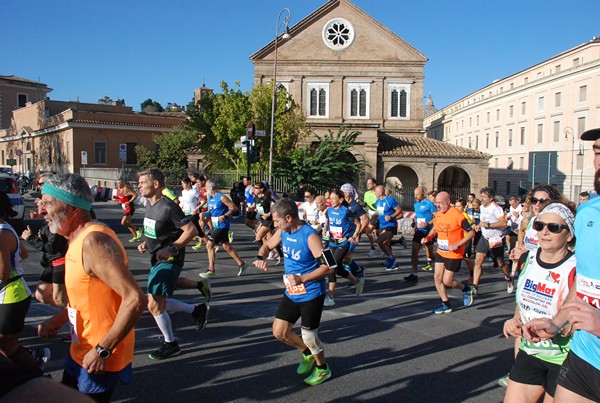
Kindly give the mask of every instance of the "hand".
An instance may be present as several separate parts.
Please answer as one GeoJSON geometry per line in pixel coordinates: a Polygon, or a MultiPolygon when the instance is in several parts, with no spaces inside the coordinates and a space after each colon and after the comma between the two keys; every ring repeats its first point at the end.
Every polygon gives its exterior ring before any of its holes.
{"type": "Polygon", "coordinates": [[[522,329],[523,325],[521,321],[518,319],[512,318],[510,319],[505,321],[503,329],[504,334],[507,339],[512,336],[513,337],[520,337],[522,334],[522,329]]]}
{"type": "Polygon", "coordinates": [[[302,277],[299,275],[293,274],[289,274],[286,276],[291,285],[292,286],[296,286],[301,285],[303,284],[302,277]]]}
{"type": "Polygon", "coordinates": [[[387,222],[388,222],[392,220],[392,217],[387,215],[385,216],[384,217],[387,222]]]}
{"type": "Polygon", "coordinates": [[[82,365],[84,369],[86,369],[88,373],[93,374],[97,374],[104,373],[106,368],[106,359],[101,358],[98,354],[94,347],[88,351],[88,352],[84,357],[82,365]]]}
{"type": "Polygon", "coordinates": [[[38,336],[45,338],[53,337],[57,335],[59,330],[64,323],[61,323],[55,319],[57,318],[53,316],[45,322],[38,324],[38,336]]]}
{"type": "Polygon", "coordinates": [[[263,271],[267,271],[268,267],[268,265],[266,260],[257,259],[253,261],[254,266],[263,271]]]}
{"type": "Polygon", "coordinates": [[[140,253],[145,253],[147,250],[147,246],[145,241],[140,244],[139,244],[137,248],[140,253]]]}
{"type": "Polygon", "coordinates": [[[227,219],[226,218],[223,214],[222,216],[219,216],[218,219],[219,222],[223,222],[227,219]]]}
{"type": "Polygon", "coordinates": [[[554,337],[560,330],[558,326],[549,318],[537,318],[539,319],[534,319],[523,326],[523,337],[532,342],[538,342],[541,340],[545,340],[554,337]]]}
{"type": "Polygon", "coordinates": [[[173,254],[171,251],[169,246],[159,249],[156,253],[156,258],[159,260],[163,260],[163,261],[167,260],[173,256],[173,254]]]}
{"type": "Polygon", "coordinates": [[[360,237],[356,235],[354,236],[353,236],[349,238],[349,242],[356,244],[358,244],[360,239],[360,237]]]}
{"type": "Polygon", "coordinates": [[[427,222],[423,221],[419,222],[417,224],[418,229],[419,228],[426,228],[428,226],[427,222]]]}
{"type": "Polygon", "coordinates": [[[581,298],[577,298],[577,300],[564,304],[560,309],[568,310],[568,320],[573,326],[573,330],[583,330],[596,336],[600,336],[600,310],[585,302],[581,298]]]}
{"type": "Polygon", "coordinates": [[[517,246],[511,250],[509,257],[512,261],[518,261],[523,253],[524,253],[528,250],[525,247],[521,246],[517,246]]]}
{"type": "Polygon", "coordinates": [[[29,225],[28,225],[24,231],[22,232],[21,237],[24,241],[25,240],[31,235],[31,229],[29,225]]]}
{"type": "Polygon", "coordinates": [[[29,215],[31,219],[42,218],[42,215],[39,214],[38,211],[34,210],[30,210],[29,215]]]}

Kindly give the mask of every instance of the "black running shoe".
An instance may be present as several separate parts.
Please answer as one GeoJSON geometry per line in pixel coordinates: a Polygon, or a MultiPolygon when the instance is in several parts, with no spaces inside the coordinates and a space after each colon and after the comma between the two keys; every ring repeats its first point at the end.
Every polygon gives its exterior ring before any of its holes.
{"type": "Polygon", "coordinates": [[[409,276],[406,276],[404,277],[405,281],[410,282],[417,282],[418,280],[418,276],[415,276],[417,275],[411,273],[409,276]]]}
{"type": "Polygon", "coordinates": [[[161,360],[169,358],[173,356],[177,356],[181,353],[181,349],[176,341],[174,341],[169,343],[165,342],[161,342],[161,346],[155,351],[149,354],[149,358],[155,360],[161,360]]]}
{"type": "Polygon", "coordinates": [[[196,321],[196,329],[199,333],[206,327],[208,317],[209,307],[205,302],[196,306],[194,310],[191,314],[196,321]]]}

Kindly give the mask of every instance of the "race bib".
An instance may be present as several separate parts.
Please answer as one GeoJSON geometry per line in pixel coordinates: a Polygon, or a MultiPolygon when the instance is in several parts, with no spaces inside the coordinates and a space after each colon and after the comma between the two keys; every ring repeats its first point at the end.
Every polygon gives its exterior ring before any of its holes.
{"type": "Polygon", "coordinates": [[[343,231],[342,227],[334,226],[330,226],[330,234],[331,238],[336,239],[342,239],[343,237],[343,231]]]}
{"type": "Polygon", "coordinates": [[[299,295],[306,294],[306,289],[304,285],[305,284],[303,284],[292,286],[285,274],[283,276],[284,287],[285,286],[287,291],[289,295],[299,295]]]}
{"type": "Polygon", "coordinates": [[[534,343],[523,338],[522,339],[522,349],[529,355],[538,354],[553,355],[557,355],[562,352],[561,348],[558,344],[554,343],[552,339],[545,340],[534,343]]]}
{"type": "Polygon", "coordinates": [[[378,206],[377,209],[377,213],[382,216],[384,215],[385,210],[385,206],[378,206]]]}
{"type": "Polygon", "coordinates": [[[148,237],[153,239],[157,239],[156,230],[156,221],[152,219],[145,217],[143,222],[144,228],[144,235],[148,237]]]}
{"type": "Polygon", "coordinates": [[[259,215],[263,215],[265,214],[264,207],[261,205],[257,205],[257,211],[259,215]]]}
{"type": "Polygon", "coordinates": [[[595,279],[590,278],[582,275],[578,273],[576,277],[576,282],[577,296],[587,303],[600,310],[600,289],[597,287],[600,287],[600,281],[595,279]]]}
{"type": "Polygon", "coordinates": [[[78,319],[79,315],[77,311],[69,306],[67,306],[69,323],[70,327],[71,341],[75,343],[80,343],[78,337],[78,319]]]}
{"type": "Polygon", "coordinates": [[[425,218],[418,218],[416,219],[417,225],[418,227],[421,224],[427,223],[426,222],[425,218]]]}
{"type": "Polygon", "coordinates": [[[220,223],[218,217],[211,217],[211,221],[214,228],[218,227],[219,223],[220,223]]]}
{"type": "Polygon", "coordinates": [[[438,238],[438,249],[441,251],[445,252],[449,252],[449,244],[448,240],[442,240],[438,238]]]}

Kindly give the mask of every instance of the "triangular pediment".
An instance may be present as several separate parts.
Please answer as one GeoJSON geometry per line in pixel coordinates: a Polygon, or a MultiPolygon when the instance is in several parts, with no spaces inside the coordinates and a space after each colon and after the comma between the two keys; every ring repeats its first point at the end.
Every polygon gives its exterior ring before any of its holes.
{"type": "MultiPolygon", "coordinates": [[[[278,40],[278,63],[285,64],[289,63],[310,65],[312,63],[326,64],[351,63],[355,65],[363,62],[368,63],[424,65],[428,58],[390,30],[348,0],[331,0],[305,18],[290,28],[291,39],[284,41],[278,40]],[[352,28],[353,37],[352,44],[342,50],[334,50],[327,46],[323,38],[323,32],[328,22],[337,18],[341,18],[349,22],[352,28]]],[[[261,64],[267,62],[273,62],[275,41],[272,41],[249,58],[256,64],[261,64]]]]}

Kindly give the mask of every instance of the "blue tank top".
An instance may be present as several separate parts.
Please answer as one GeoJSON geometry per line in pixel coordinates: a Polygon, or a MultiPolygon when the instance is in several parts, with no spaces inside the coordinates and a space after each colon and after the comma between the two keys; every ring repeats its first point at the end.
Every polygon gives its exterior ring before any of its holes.
{"type": "Polygon", "coordinates": [[[377,199],[376,204],[376,208],[378,213],[379,219],[380,228],[387,228],[396,226],[396,220],[394,219],[387,221],[385,220],[385,216],[391,216],[395,213],[395,209],[398,205],[397,201],[391,196],[386,196],[385,199],[377,199]]]}
{"type": "MultiPolygon", "coordinates": [[[[414,203],[414,209],[416,216],[416,221],[418,225],[421,221],[427,223],[432,222],[434,213],[436,213],[437,209],[435,205],[428,199],[424,199],[423,201],[414,203]]],[[[417,227],[417,230],[421,231],[425,233],[429,233],[433,225],[427,225],[427,227],[417,227]]]]}
{"type": "Polygon", "coordinates": [[[327,210],[327,216],[329,223],[329,236],[330,240],[337,240],[337,243],[331,243],[329,247],[338,247],[343,246],[347,243],[349,238],[353,236],[356,229],[356,226],[354,222],[354,215],[347,206],[342,205],[336,209],[330,206],[327,210]]]}
{"type": "MultiPolygon", "coordinates": [[[[577,296],[596,308],[600,310],[600,290],[596,288],[600,281],[600,272],[597,265],[600,260],[600,248],[598,248],[598,234],[600,230],[600,198],[596,197],[580,205],[575,218],[576,256],[577,261],[576,276],[576,282],[577,296]]],[[[573,337],[571,349],[575,354],[600,371],[600,338],[583,330],[577,330],[573,337]]]]}
{"type": "Polygon", "coordinates": [[[253,187],[252,185],[245,189],[245,199],[247,204],[253,204],[254,202],[254,196],[251,192],[251,191],[253,187]]]}
{"type": "Polygon", "coordinates": [[[229,217],[225,216],[225,221],[221,222],[218,219],[218,217],[223,216],[229,211],[229,207],[221,201],[223,194],[219,192],[208,200],[208,205],[211,217],[211,221],[215,229],[220,228],[228,229],[230,226],[230,222],[229,217]]]}
{"type": "MultiPolygon", "coordinates": [[[[312,234],[316,234],[315,230],[304,222],[301,227],[292,233],[285,232],[281,231],[282,247],[284,258],[284,274],[296,274],[301,275],[306,274],[318,269],[320,265],[318,261],[313,255],[308,245],[308,239],[312,234]]],[[[325,278],[318,280],[305,283],[306,293],[298,295],[292,295],[286,290],[286,294],[293,302],[306,302],[325,294],[326,291],[325,278]]]]}

